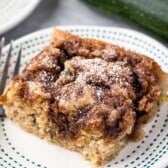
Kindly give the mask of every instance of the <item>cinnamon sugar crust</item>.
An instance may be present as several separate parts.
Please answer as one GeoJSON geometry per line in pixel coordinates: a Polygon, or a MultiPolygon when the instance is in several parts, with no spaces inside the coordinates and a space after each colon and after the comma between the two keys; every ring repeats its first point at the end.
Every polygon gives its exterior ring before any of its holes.
{"type": "Polygon", "coordinates": [[[31,60],[22,73],[13,79],[8,86],[4,94],[0,97],[0,101],[6,109],[7,116],[22,126],[26,130],[55,143],[59,144],[64,147],[73,150],[78,151],[83,154],[86,158],[96,164],[101,165],[115,157],[120,150],[126,143],[129,137],[135,133],[137,129],[150,120],[155,112],[157,102],[162,92],[160,84],[163,80],[163,73],[156,62],[152,59],[144,55],[135,53],[124,49],[118,46],[97,40],[84,38],[79,37],[67,32],[55,29],[51,44],[31,60]],[[22,118],[22,123],[19,122],[22,118]]]}

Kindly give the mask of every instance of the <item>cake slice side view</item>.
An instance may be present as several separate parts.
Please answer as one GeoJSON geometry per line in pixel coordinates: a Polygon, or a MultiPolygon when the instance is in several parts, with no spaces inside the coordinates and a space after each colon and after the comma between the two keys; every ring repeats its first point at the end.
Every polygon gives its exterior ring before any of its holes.
{"type": "Polygon", "coordinates": [[[168,75],[162,71],[158,64],[152,59],[144,55],[129,51],[115,45],[94,39],[86,38],[82,38],[65,31],[55,29],[53,34],[51,43],[40,53],[31,60],[22,73],[14,77],[7,86],[4,92],[0,97],[0,103],[4,106],[7,117],[18,124],[27,131],[49,141],[60,145],[68,149],[80,152],[86,159],[97,165],[102,165],[113,159],[126,144],[131,137],[136,137],[138,130],[140,130],[144,124],[151,120],[156,112],[157,104],[166,93],[168,86],[168,75]]]}

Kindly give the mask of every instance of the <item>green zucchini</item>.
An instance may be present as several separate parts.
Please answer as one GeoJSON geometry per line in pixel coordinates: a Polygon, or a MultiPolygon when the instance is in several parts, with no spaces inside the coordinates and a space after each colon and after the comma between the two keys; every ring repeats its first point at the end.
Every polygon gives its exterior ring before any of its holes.
{"type": "Polygon", "coordinates": [[[97,7],[108,14],[117,14],[129,19],[130,20],[135,22],[159,35],[167,40],[168,40],[168,0],[84,0],[97,7]]]}

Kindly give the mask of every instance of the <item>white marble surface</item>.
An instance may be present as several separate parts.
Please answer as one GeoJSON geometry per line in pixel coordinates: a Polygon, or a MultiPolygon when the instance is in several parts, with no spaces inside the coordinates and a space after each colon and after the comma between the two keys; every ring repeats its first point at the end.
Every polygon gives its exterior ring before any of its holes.
{"type": "Polygon", "coordinates": [[[5,36],[7,40],[8,43],[10,39],[16,39],[22,36],[38,30],[41,29],[53,26],[62,25],[98,25],[103,26],[120,27],[124,27],[136,30],[145,33],[154,38],[161,41],[163,44],[167,45],[168,43],[165,42],[160,39],[153,34],[135,25],[134,24],[119,17],[115,16],[112,17],[106,16],[102,13],[96,10],[92,7],[85,3],[81,0],[41,0],[41,2],[39,5],[35,10],[28,18],[13,29],[5,34],[4,34],[0,36],[5,36]]]}

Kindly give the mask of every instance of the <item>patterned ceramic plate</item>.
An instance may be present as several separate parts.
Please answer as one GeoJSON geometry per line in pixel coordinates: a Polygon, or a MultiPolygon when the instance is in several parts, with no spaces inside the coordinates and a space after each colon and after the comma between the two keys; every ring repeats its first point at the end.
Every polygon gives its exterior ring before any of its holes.
{"type": "Polygon", "coordinates": [[[39,0],[0,0],[0,34],[1,34],[7,31],[12,28],[18,24],[28,16],[38,4],[41,1],[39,0]]]}
{"type": "MultiPolygon", "coordinates": [[[[0,121],[0,167],[24,168],[89,168],[91,167],[90,163],[84,160],[78,153],[69,151],[58,146],[46,142],[31,134],[25,132],[9,120],[3,117],[0,121]]],[[[152,122],[146,125],[145,129],[146,133],[145,138],[138,143],[130,142],[121,152],[116,159],[108,163],[104,168],[165,168],[168,164],[168,103],[164,103],[159,109],[157,115],[152,122]]],[[[70,26],[66,27],[60,27],[74,33],[86,37],[92,37],[102,39],[106,41],[114,43],[137,52],[146,54],[155,59],[162,67],[166,72],[168,69],[168,50],[163,46],[154,40],[140,33],[131,30],[118,28],[93,27],[87,26],[70,26]]],[[[10,72],[12,74],[13,63],[20,45],[23,45],[23,54],[21,67],[23,68],[30,59],[41,50],[48,43],[52,33],[52,27],[29,35],[15,41],[15,42],[10,72]]],[[[2,61],[0,65],[0,72],[2,72],[2,68],[4,64],[4,58],[6,55],[7,50],[9,46],[6,46],[3,53],[2,61]]]]}

